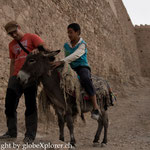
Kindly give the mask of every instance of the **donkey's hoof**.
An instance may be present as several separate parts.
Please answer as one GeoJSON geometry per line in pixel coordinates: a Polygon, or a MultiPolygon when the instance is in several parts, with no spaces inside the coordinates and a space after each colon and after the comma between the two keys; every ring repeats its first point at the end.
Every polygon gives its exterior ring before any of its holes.
{"type": "Polygon", "coordinates": [[[75,146],[71,146],[68,150],[76,150],[76,147],[75,146]]]}
{"type": "Polygon", "coordinates": [[[76,150],[76,145],[75,144],[71,144],[70,142],[70,145],[69,150],[76,150]]]}
{"type": "Polygon", "coordinates": [[[101,147],[106,147],[107,145],[107,144],[102,142],[101,145],[101,147]]]}
{"type": "Polygon", "coordinates": [[[71,147],[75,147],[74,148],[76,147],[75,143],[70,143],[71,147]]]}
{"type": "Polygon", "coordinates": [[[61,137],[58,139],[64,142],[64,137],[61,137]]]}
{"type": "Polygon", "coordinates": [[[99,147],[100,145],[100,143],[98,142],[93,142],[93,147],[99,147]]]}

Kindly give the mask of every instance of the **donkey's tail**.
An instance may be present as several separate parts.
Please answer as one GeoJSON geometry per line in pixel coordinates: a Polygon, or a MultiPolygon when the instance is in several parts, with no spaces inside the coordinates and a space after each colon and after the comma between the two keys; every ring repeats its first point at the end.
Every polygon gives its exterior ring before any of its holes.
{"type": "Polygon", "coordinates": [[[111,88],[109,84],[107,82],[107,86],[109,93],[110,101],[110,105],[113,106],[114,106],[114,101],[117,101],[116,97],[113,93],[111,88]]]}

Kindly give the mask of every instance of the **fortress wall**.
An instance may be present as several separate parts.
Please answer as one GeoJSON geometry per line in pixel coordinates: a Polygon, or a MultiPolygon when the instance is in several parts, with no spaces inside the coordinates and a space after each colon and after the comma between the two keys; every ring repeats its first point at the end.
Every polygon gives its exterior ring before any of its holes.
{"type": "MultiPolygon", "coordinates": [[[[14,0],[0,0],[0,19],[1,17],[0,26],[0,47],[1,51],[0,56],[0,93],[2,93],[0,97],[3,98],[5,94],[3,94],[6,88],[9,75],[9,63],[8,44],[11,40],[11,37],[7,36],[7,35],[4,29],[4,26],[8,21],[15,20],[20,24],[24,32],[28,32],[35,33],[41,36],[42,38],[51,50],[62,49],[64,42],[68,41],[67,32],[67,27],[69,23],[75,22],[79,23],[81,27],[82,31],[81,35],[88,45],[88,57],[89,63],[92,69],[92,73],[103,77],[110,81],[115,81],[119,83],[126,83],[137,78],[141,73],[140,63],[138,55],[134,28],[132,24],[125,8],[121,0],[75,0],[77,1],[69,0],[21,0],[18,1],[14,0]]],[[[59,54],[58,59],[62,58],[64,54],[59,54]]]]}
{"type": "Polygon", "coordinates": [[[136,33],[136,37],[138,50],[140,60],[140,64],[142,73],[142,76],[146,77],[150,77],[150,62],[149,64],[150,60],[150,26],[148,25],[143,25],[139,26],[135,26],[136,33]]]}

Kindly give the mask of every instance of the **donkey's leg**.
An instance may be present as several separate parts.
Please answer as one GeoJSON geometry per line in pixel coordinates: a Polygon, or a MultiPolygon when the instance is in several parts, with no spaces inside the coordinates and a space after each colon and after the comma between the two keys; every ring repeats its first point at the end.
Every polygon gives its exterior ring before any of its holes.
{"type": "Polygon", "coordinates": [[[59,131],[60,135],[59,136],[59,140],[64,141],[64,123],[65,125],[64,116],[63,115],[58,113],[57,116],[58,114],[58,119],[59,131]]]}
{"type": "Polygon", "coordinates": [[[108,116],[107,111],[104,111],[103,114],[104,117],[103,118],[104,132],[104,137],[102,143],[107,144],[107,140],[108,128],[108,116]]]}
{"type": "Polygon", "coordinates": [[[70,136],[70,144],[73,146],[75,146],[76,140],[75,142],[74,132],[73,119],[72,115],[70,111],[68,111],[66,115],[66,119],[68,130],[69,128],[70,136]]]}
{"type": "Polygon", "coordinates": [[[98,126],[97,131],[95,137],[93,141],[94,144],[98,143],[102,129],[103,129],[103,122],[101,117],[98,121],[98,126]]]}

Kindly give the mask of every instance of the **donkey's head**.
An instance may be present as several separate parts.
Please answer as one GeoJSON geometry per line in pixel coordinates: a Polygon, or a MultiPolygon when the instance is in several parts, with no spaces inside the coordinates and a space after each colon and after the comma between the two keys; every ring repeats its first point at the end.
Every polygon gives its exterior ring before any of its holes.
{"type": "Polygon", "coordinates": [[[38,81],[43,75],[47,74],[51,67],[50,62],[54,61],[55,59],[55,55],[56,55],[61,51],[59,50],[55,51],[45,52],[40,52],[37,54],[30,54],[28,55],[24,64],[22,68],[19,72],[18,75],[19,80],[20,78],[21,83],[25,85],[26,84],[30,84],[31,82],[38,81]]]}

